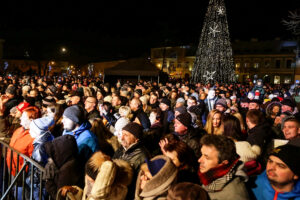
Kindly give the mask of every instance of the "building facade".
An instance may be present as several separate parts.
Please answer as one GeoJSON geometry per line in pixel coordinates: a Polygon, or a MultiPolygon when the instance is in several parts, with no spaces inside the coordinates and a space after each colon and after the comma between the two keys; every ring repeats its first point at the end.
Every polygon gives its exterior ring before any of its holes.
{"type": "MultiPolygon", "coordinates": [[[[232,43],[233,51],[233,57],[235,65],[236,77],[239,82],[243,82],[252,81],[256,79],[263,79],[265,82],[277,84],[288,84],[300,79],[299,44],[295,41],[282,41],[278,39],[271,41],[259,41],[255,38],[250,41],[236,41],[232,43]]],[[[194,64],[196,48],[188,45],[186,46],[171,47],[151,48],[151,61],[159,68],[166,72],[171,76],[175,78],[184,78],[190,76],[194,64]]]]}

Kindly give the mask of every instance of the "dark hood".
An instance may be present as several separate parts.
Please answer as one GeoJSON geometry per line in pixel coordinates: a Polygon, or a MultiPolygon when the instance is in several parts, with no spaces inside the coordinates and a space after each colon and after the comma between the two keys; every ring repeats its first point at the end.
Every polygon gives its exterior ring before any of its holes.
{"type": "Polygon", "coordinates": [[[76,141],[73,135],[64,135],[57,138],[56,138],[52,141],[45,143],[45,149],[48,156],[52,158],[57,168],[59,168],[68,161],[76,157],[78,153],[78,149],[76,141]]]}

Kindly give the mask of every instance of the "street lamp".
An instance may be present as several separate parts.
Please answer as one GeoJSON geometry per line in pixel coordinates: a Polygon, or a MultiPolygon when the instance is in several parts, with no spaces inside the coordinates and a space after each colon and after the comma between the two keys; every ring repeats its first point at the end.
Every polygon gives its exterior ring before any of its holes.
{"type": "Polygon", "coordinates": [[[61,50],[62,53],[66,53],[67,51],[68,50],[64,47],[62,47],[61,50]]]}

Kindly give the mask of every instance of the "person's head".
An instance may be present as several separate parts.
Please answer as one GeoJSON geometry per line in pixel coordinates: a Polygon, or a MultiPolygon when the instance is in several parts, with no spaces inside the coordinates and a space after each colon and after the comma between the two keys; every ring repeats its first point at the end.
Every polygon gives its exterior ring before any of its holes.
{"type": "Polygon", "coordinates": [[[278,147],[272,151],[268,159],[267,166],[266,164],[266,169],[267,177],[270,183],[277,191],[282,190],[278,192],[290,192],[293,188],[294,182],[299,180],[300,170],[300,162],[298,158],[297,160],[297,156],[299,153],[300,149],[299,147],[287,144],[282,146],[278,147]]]}
{"type": "Polygon", "coordinates": [[[197,105],[197,100],[194,96],[190,96],[187,101],[187,105],[188,109],[189,107],[197,105]]]}
{"type": "Polygon", "coordinates": [[[81,101],[81,97],[79,93],[80,92],[73,91],[75,92],[72,92],[70,99],[71,105],[76,105],[81,101]]]}
{"type": "Polygon", "coordinates": [[[182,182],[180,183],[175,184],[177,185],[172,185],[168,192],[167,200],[181,200],[185,199],[192,200],[208,200],[209,198],[208,193],[199,185],[194,183],[188,182],[182,182]]]}
{"type": "Polygon", "coordinates": [[[121,117],[129,118],[130,113],[131,115],[131,110],[129,106],[121,106],[119,109],[119,113],[121,117]]]}
{"type": "Polygon", "coordinates": [[[160,108],[154,108],[153,110],[152,108],[149,118],[151,125],[155,124],[156,123],[161,122],[162,118],[162,112],[160,108]]]}
{"type": "Polygon", "coordinates": [[[95,181],[98,174],[102,165],[105,161],[109,161],[112,159],[107,155],[105,154],[100,151],[97,151],[91,156],[85,165],[85,182],[88,184],[84,186],[87,188],[87,193],[90,193],[95,181]]]}
{"type": "Polygon", "coordinates": [[[288,98],[284,99],[281,103],[282,105],[281,110],[282,108],[282,112],[284,112],[288,111],[293,112],[295,107],[295,103],[290,99],[286,99],[288,98]]]}
{"type": "Polygon", "coordinates": [[[162,111],[165,111],[169,109],[171,105],[171,101],[167,98],[166,97],[162,98],[162,99],[159,105],[159,106],[162,111]]]}
{"type": "Polygon", "coordinates": [[[31,121],[30,125],[29,126],[29,132],[32,138],[36,138],[46,132],[50,130],[49,129],[54,123],[54,118],[52,117],[48,117],[48,116],[46,117],[38,118],[31,121]]]}
{"type": "Polygon", "coordinates": [[[5,95],[10,99],[14,97],[15,95],[16,97],[17,90],[15,86],[11,85],[9,85],[5,91],[5,95]]]}
{"type": "Polygon", "coordinates": [[[240,140],[242,135],[242,132],[240,123],[239,119],[232,115],[226,114],[228,115],[224,115],[223,120],[223,135],[228,137],[234,140],[240,140]]]}
{"type": "Polygon", "coordinates": [[[154,93],[153,92],[150,96],[149,102],[150,106],[151,104],[155,104],[157,102],[158,98],[158,96],[154,93]]]}
{"type": "Polygon", "coordinates": [[[225,137],[227,136],[219,135],[214,135],[208,134],[210,135],[206,135],[201,138],[201,152],[202,156],[197,160],[200,164],[199,169],[201,173],[205,173],[214,168],[224,165],[230,164],[238,159],[239,156],[237,155],[236,150],[235,144],[232,139],[225,137]]]}
{"type": "Polygon", "coordinates": [[[172,161],[175,166],[178,167],[183,167],[185,166],[192,167],[194,166],[197,159],[193,151],[185,142],[181,141],[176,141],[178,142],[170,142],[164,146],[165,154],[165,156],[169,157],[172,161]]]}
{"type": "Polygon", "coordinates": [[[239,121],[241,126],[241,130],[243,131],[247,130],[246,129],[243,117],[242,116],[239,112],[234,113],[232,115],[236,117],[239,121]]]}
{"type": "Polygon", "coordinates": [[[216,94],[215,90],[212,89],[208,91],[207,99],[208,98],[209,99],[213,99],[214,98],[216,94]]]}
{"type": "Polygon", "coordinates": [[[213,134],[215,133],[215,129],[217,129],[221,127],[221,123],[222,113],[218,110],[214,109],[210,111],[208,115],[207,120],[205,127],[205,129],[209,134],[213,134]]]}
{"type": "Polygon", "coordinates": [[[175,108],[176,108],[180,107],[185,106],[185,99],[181,97],[176,100],[175,108]]]}
{"type": "Polygon", "coordinates": [[[222,98],[220,99],[218,99],[215,105],[215,109],[221,111],[219,112],[224,113],[227,109],[228,108],[227,104],[226,99],[222,98]]]}
{"type": "Polygon", "coordinates": [[[250,129],[258,125],[264,121],[264,117],[262,112],[260,110],[252,109],[254,110],[249,110],[246,115],[246,123],[249,129],[250,129]]]}
{"type": "Polygon", "coordinates": [[[290,140],[295,138],[299,136],[300,136],[300,124],[298,120],[295,117],[291,116],[284,119],[283,124],[282,131],[284,134],[285,139],[290,140]]]}
{"type": "Polygon", "coordinates": [[[250,101],[249,104],[249,110],[254,110],[252,109],[259,110],[260,108],[260,100],[254,99],[250,101]]]}
{"type": "Polygon", "coordinates": [[[191,120],[191,115],[187,112],[182,114],[181,114],[176,117],[174,123],[175,132],[179,134],[179,135],[183,135],[187,133],[188,130],[191,126],[192,118],[191,120]]]}
{"type": "Polygon", "coordinates": [[[122,129],[130,122],[128,118],[120,117],[122,118],[119,118],[115,124],[114,129],[115,127],[114,135],[118,137],[118,140],[121,144],[122,142],[122,129]]]}
{"type": "Polygon", "coordinates": [[[134,97],[136,98],[140,98],[143,94],[142,95],[142,90],[140,89],[136,89],[134,92],[134,97]]]}
{"type": "Polygon", "coordinates": [[[91,96],[89,97],[87,97],[84,103],[85,107],[85,109],[87,112],[91,112],[92,111],[96,108],[97,103],[97,99],[95,97],[91,96]]]}
{"type": "Polygon", "coordinates": [[[74,105],[75,106],[71,106],[67,108],[66,108],[63,114],[63,118],[62,120],[63,126],[66,131],[71,131],[78,127],[83,123],[84,119],[84,112],[82,108],[80,106],[74,105]]]}
{"type": "Polygon", "coordinates": [[[36,89],[32,89],[28,92],[30,93],[26,96],[33,97],[34,97],[34,98],[38,96],[38,90],[36,89]]]}
{"type": "Polygon", "coordinates": [[[187,112],[187,110],[185,106],[180,106],[182,107],[176,107],[174,110],[174,116],[177,117],[177,116],[186,112],[187,112]]]}
{"type": "Polygon", "coordinates": [[[120,96],[116,95],[112,97],[112,102],[111,102],[113,107],[115,107],[120,106],[122,102],[121,101],[120,96]]]}
{"type": "Polygon", "coordinates": [[[21,122],[20,120],[20,125],[25,129],[29,129],[31,121],[40,117],[41,114],[39,109],[37,107],[33,106],[29,107],[26,107],[28,108],[24,109],[20,118],[21,122]]]}
{"type": "Polygon", "coordinates": [[[245,98],[241,99],[240,103],[240,107],[243,108],[249,108],[249,99],[248,98],[245,98]]]}
{"type": "Polygon", "coordinates": [[[134,122],[131,122],[124,126],[122,130],[121,145],[126,149],[127,149],[132,145],[138,142],[142,136],[142,127],[138,124],[134,122]]]}
{"type": "Polygon", "coordinates": [[[138,99],[140,98],[133,98],[130,102],[129,106],[130,104],[130,109],[133,111],[137,111],[141,106],[142,105],[140,100],[138,99]]]}

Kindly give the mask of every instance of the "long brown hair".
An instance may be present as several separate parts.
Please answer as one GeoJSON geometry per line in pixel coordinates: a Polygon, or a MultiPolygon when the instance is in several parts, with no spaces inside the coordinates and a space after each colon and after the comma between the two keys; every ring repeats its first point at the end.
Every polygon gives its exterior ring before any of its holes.
{"type": "MultiPolygon", "coordinates": [[[[214,134],[218,135],[222,134],[222,124],[220,124],[221,125],[217,128],[214,128],[213,125],[213,119],[214,115],[219,114],[220,114],[221,118],[222,117],[222,113],[218,110],[214,109],[210,111],[208,115],[206,123],[204,129],[208,134],[214,134]]],[[[222,119],[221,122],[222,123],[222,119]]]]}

